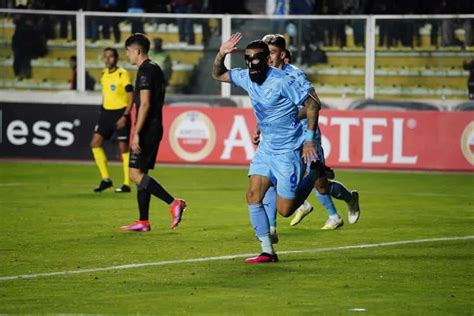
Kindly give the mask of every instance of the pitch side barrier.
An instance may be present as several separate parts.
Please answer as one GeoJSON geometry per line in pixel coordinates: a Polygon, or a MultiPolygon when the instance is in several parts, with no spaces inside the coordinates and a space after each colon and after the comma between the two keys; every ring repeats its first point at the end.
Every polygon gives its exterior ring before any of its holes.
{"type": "MultiPolygon", "coordinates": [[[[474,172],[474,115],[469,112],[416,112],[322,110],[320,117],[320,125],[323,135],[322,141],[328,165],[335,167],[378,169],[434,170],[463,171],[474,172]]],[[[241,108],[213,108],[164,106],[164,134],[157,161],[166,163],[236,165],[248,165],[255,153],[256,149],[250,139],[256,123],[252,110],[241,108]]],[[[0,157],[42,158],[63,159],[92,159],[89,143],[98,115],[99,107],[90,105],[65,105],[41,103],[27,104],[0,102],[0,120],[1,124],[0,145],[0,157]]]]}

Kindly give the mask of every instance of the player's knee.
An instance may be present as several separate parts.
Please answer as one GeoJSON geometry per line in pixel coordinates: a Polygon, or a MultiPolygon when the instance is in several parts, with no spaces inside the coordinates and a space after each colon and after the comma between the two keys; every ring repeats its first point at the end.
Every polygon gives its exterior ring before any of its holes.
{"type": "Polygon", "coordinates": [[[97,148],[102,147],[103,143],[103,141],[102,139],[98,134],[94,134],[91,140],[90,145],[93,148],[97,148]]]}
{"type": "Polygon", "coordinates": [[[324,195],[329,194],[329,183],[327,179],[325,178],[321,178],[323,179],[318,179],[315,184],[315,187],[316,189],[319,193],[324,195]]]}
{"type": "Polygon", "coordinates": [[[258,193],[254,190],[249,189],[246,194],[247,203],[250,205],[260,203],[262,202],[262,199],[258,193]]]}
{"type": "Polygon", "coordinates": [[[292,212],[291,213],[290,209],[286,208],[281,208],[277,210],[280,215],[286,218],[290,216],[291,216],[292,212]]]}
{"type": "Polygon", "coordinates": [[[101,147],[101,145],[99,141],[96,141],[98,140],[94,138],[92,139],[90,144],[91,148],[96,148],[101,147]]]}
{"type": "Polygon", "coordinates": [[[129,172],[130,179],[133,183],[138,184],[136,185],[140,184],[142,176],[140,173],[132,169],[130,169],[130,174],[129,172]]]}

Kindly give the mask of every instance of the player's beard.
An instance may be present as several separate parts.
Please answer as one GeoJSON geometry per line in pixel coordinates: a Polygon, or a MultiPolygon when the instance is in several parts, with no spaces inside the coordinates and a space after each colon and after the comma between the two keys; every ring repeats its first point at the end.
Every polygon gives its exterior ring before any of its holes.
{"type": "Polygon", "coordinates": [[[267,66],[260,68],[257,72],[253,73],[249,72],[250,80],[260,85],[265,81],[267,72],[268,70],[268,66],[267,66]]]}

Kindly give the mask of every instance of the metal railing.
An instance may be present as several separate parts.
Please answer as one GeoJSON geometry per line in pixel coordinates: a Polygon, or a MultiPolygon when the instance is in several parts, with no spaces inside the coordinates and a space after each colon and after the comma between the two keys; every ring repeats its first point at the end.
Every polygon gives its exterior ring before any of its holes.
{"type": "MultiPolygon", "coordinates": [[[[446,15],[339,15],[298,15],[278,16],[256,15],[230,15],[208,14],[163,14],[141,13],[120,13],[79,11],[75,12],[67,11],[19,10],[13,9],[0,9],[0,15],[30,14],[75,16],[76,22],[77,87],[77,91],[85,91],[86,51],[86,19],[93,17],[109,17],[159,19],[216,19],[220,21],[221,26],[220,30],[221,42],[226,40],[234,31],[243,31],[241,30],[234,30],[232,25],[236,21],[245,21],[252,23],[259,20],[278,21],[286,21],[290,20],[301,21],[320,21],[323,23],[330,21],[344,20],[349,21],[359,20],[365,22],[365,41],[363,51],[365,55],[364,76],[364,94],[365,98],[374,98],[375,94],[375,75],[377,22],[384,20],[435,20],[458,19],[474,19],[474,14],[446,15]]],[[[227,84],[221,84],[221,96],[231,96],[231,86],[227,84]]],[[[300,38],[306,30],[300,25],[298,35],[300,38]]],[[[226,60],[226,65],[229,69],[232,63],[230,55],[226,60]]],[[[299,42],[301,45],[301,37],[299,42]]]]}

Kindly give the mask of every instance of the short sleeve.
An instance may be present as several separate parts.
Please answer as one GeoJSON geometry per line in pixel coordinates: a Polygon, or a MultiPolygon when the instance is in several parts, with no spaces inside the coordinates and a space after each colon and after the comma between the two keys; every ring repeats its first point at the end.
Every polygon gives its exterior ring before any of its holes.
{"type": "Polygon", "coordinates": [[[152,72],[147,68],[142,68],[137,75],[136,91],[137,90],[151,90],[153,85],[152,86],[153,79],[152,72]]]}
{"type": "Polygon", "coordinates": [[[291,77],[287,75],[285,77],[281,82],[281,92],[282,96],[286,97],[296,105],[301,105],[306,100],[309,95],[309,92],[306,86],[302,84],[298,81],[291,77]]]}
{"type": "Polygon", "coordinates": [[[246,69],[238,68],[234,68],[229,71],[229,76],[231,83],[246,90],[247,90],[248,86],[248,70],[246,69]]]}
{"type": "Polygon", "coordinates": [[[121,78],[122,82],[122,85],[124,88],[126,92],[133,92],[133,87],[129,74],[125,69],[124,71],[123,69],[121,78]]]}
{"type": "Polygon", "coordinates": [[[132,84],[128,71],[124,70],[123,71],[122,77],[123,83],[124,86],[130,85],[132,84]]]}

